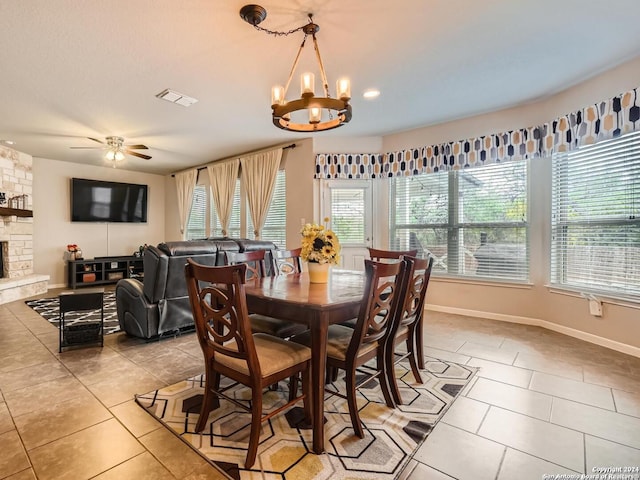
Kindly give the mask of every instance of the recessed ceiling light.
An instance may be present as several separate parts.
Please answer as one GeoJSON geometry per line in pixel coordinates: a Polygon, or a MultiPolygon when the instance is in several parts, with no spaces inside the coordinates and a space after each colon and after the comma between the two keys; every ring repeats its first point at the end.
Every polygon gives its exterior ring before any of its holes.
{"type": "Polygon", "coordinates": [[[376,89],[369,89],[365,91],[364,90],[363,96],[364,98],[371,99],[380,96],[380,91],[376,89]]]}

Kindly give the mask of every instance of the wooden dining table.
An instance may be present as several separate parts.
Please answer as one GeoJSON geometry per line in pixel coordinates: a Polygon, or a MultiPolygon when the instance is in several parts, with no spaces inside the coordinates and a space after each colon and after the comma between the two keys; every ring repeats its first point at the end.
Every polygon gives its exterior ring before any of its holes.
{"type": "Polygon", "coordinates": [[[308,273],[303,273],[261,278],[245,283],[245,289],[248,308],[250,312],[271,316],[306,325],[310,328],[312,357],[312,400],[313,451],[319,454],[325,452],[324,425],[324,396],[327,342],[327,333],[329,325],[343,322],[357,316],[363,295],[365,283],[364,272],[336,269],[332,269],[327,284],[318,284],[310,283],[308,273]]]}

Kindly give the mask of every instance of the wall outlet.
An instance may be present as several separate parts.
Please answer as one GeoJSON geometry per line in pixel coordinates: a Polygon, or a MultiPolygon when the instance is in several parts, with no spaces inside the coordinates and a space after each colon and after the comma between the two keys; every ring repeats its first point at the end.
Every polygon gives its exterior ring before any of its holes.
{"type": "Polygon", "coordinates": [[[590,314],[594,316],[601,317],[602,315],[602,303],[600,300],[596,299],[590,299],[589,302],[589,310],[590,314]]]}

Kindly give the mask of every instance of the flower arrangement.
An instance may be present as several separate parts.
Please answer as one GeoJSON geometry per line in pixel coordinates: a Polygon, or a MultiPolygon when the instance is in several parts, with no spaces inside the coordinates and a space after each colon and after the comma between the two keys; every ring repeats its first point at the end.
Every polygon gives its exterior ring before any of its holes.
{"type": "Polygon", "coordinates": [[[65,260],[79,260],[83,258],[82,255],[82,251],[77,244],[67,244],[67,249],[65,253],[65,260]]]}
{"type": "MultiPolygon", "coordinates": [[[[338,264],[340,258],[339,256],[341,247],[338,239],[335,233],[324,225],[306,223],[301,230],[302,242],[301,258],[306,261],[313,263],[326,264],[338,264]]],[[[324,218],[325,225],[329,222],[329,218],[324,218]]]]}

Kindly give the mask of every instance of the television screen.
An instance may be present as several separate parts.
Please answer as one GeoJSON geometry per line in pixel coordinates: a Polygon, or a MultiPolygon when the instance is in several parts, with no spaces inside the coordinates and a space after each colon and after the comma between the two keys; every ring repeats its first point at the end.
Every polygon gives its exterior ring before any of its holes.
{"type": "Polygon", "coordinates": [[[147,223],[147,185],[132,184],[124,183],[72,178],[71,189],[71,220],[75,222],[118,222],[147,223]]]}

